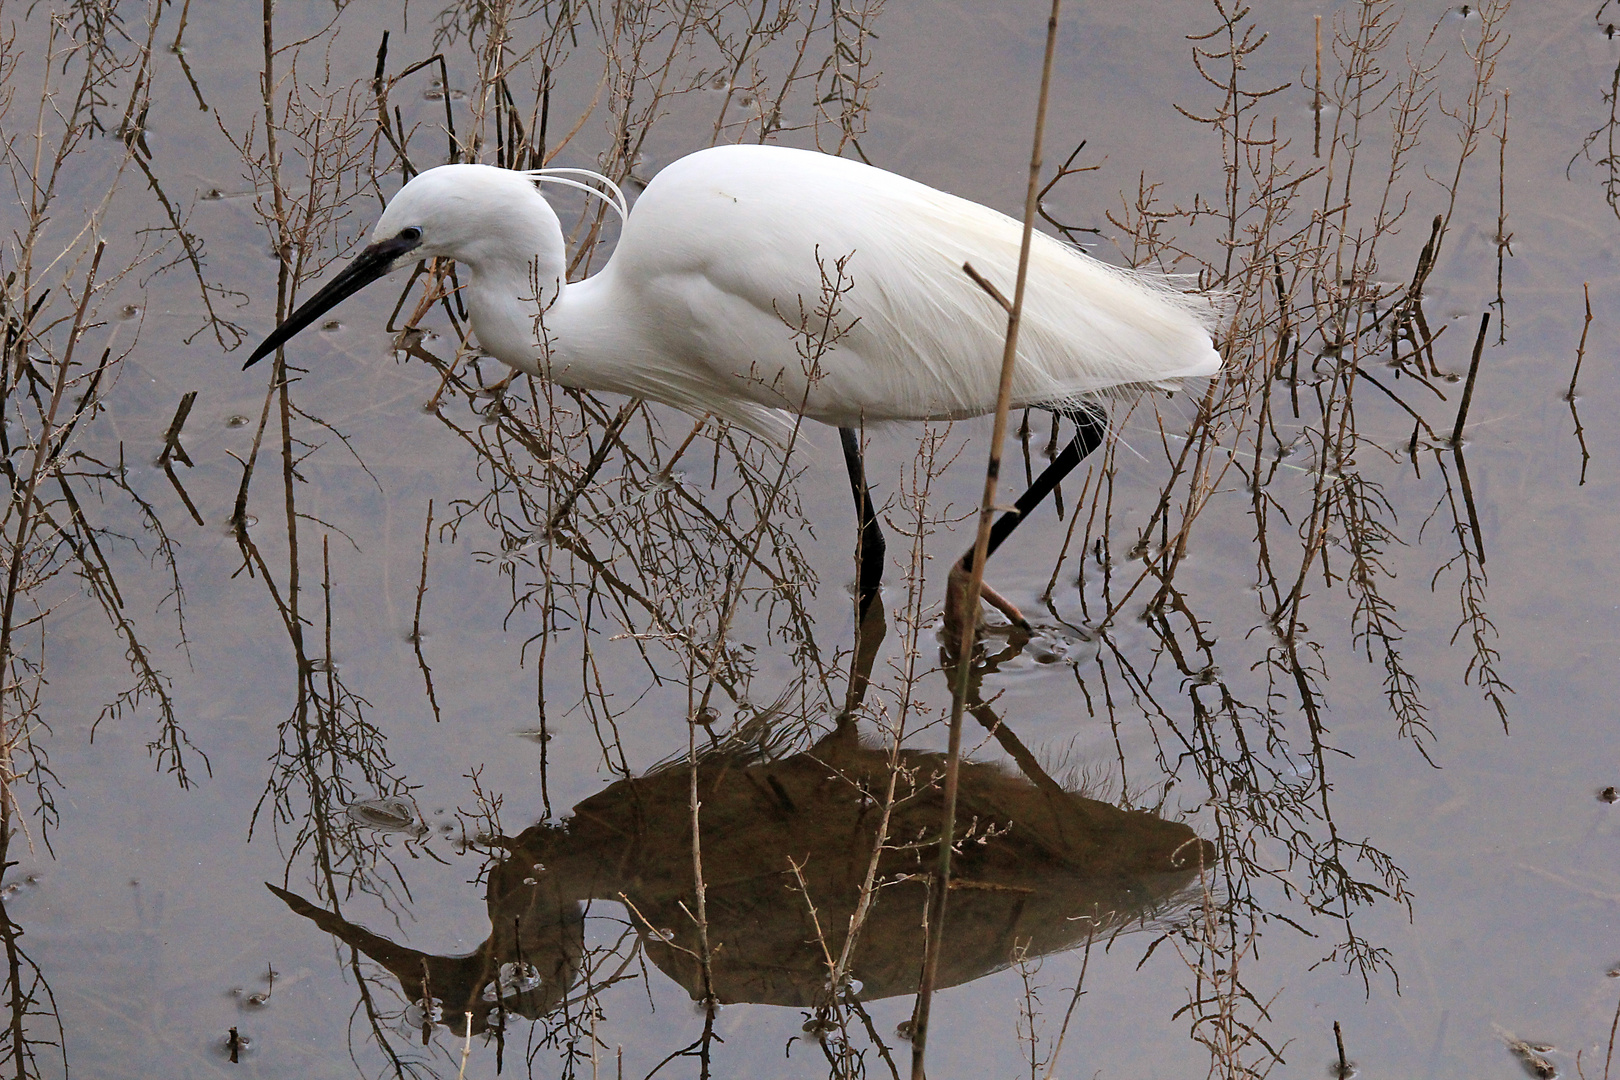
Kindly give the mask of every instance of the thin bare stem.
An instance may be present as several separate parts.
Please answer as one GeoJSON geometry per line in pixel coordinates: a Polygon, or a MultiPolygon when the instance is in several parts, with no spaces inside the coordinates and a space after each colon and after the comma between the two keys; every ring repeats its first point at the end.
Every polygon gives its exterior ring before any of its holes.
{"type": "Polygon", "coordinates": [[[929,1016],[944,932],[954,838],[956,806],[960,772],[961,734],[977,630],[978,611],[991,528],[994,521],[1002,444],[1006,432],[1017,346],[1040,183],[1043,141],[1061,0],[1053,0],[1050,10],[1026,194],[1018,271],[1008,322],[986,475],[963,612],[968,624],[959,636],[957,665],[954,679],[938,864],[931,886],[924,962],[912,1022],[912,1080],[923,1080],[929,1016]]]}

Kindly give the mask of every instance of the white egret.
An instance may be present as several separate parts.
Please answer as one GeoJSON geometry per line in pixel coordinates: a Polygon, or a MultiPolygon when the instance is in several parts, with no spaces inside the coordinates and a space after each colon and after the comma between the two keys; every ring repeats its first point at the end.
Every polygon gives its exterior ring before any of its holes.
{"type": "MultiPolygon", "coordinates": [[[[626,218],[614,253],[600,273],[567,283],[564,233],[536,182],[578,185],[579,170],[510,171],[478,164],[449,164],[420,173],[387,204],[368,248],[264,340],[247,362],[253,364],[407,256],[454,258],[467,272],[463,295],[480,347],[510,366],[572,388],[627,394],[723,418],[780,443],[798,415],[839,427],[860,522],[859,610],[863,616],[882,575],[883,542],[865,482],[857,429],[865,423],[969,417],[995,409],[1006,316],[999,304],[963,272],[964,262],[1010,295],[1020,249],[1021,223],[993,210],[853,160],[782,147],[737,145],[703,149],[659,171],[627,214],[618,190],[604,180],[608,201],[626,218]]],[[[1212,306],[1168,279],[1109,267],[1044,234],[1035,233],[1011,400],[1014,406],[1043,406],[1074,418],[1078,433],[992,531],[991,552],[1101,440],[1107,427],[1098,398],[1127,387],[1167,387],[1220,370],[1210,335],[1212,306]]],[[[987,589],[986,598],[1021,623],[1017,608],[987,589]]]]}

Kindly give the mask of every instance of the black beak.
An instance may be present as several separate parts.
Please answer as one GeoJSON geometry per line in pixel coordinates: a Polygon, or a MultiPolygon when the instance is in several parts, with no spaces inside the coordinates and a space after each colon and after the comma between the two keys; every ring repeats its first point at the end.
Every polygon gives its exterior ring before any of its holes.
{"type": "Polygon", "coordinates": [[[400,257],[419,246],[421,242],[419,231],[411,229],[405,232],[417,234],[409,238],[404,234],[369,245],[333,279],[299,307],[256,348],[243,366],[244,370],[261,360],[342,301],[388,273],[400,257]]]}

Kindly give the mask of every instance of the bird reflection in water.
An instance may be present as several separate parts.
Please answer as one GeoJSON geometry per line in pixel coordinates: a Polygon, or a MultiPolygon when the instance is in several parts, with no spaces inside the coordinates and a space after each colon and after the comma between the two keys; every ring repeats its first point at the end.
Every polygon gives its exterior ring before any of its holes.
{"type": "MultiPolygon", "coordinates": [[[[296,911],[390,970],[413,1003],[431,1002],[459,1036],[470,1012],[473,1034],[502,1027],[508,1014],[537,1019],[595,987],[578,986],[585,954],[584,901],[603,900],[625,903],[647,958],[700,1002],[705,995],[694,901],[689,764],[683,756],[585,799],[562,824],[539,824],[492,845],[505,852],[487,874],[491,937],[470,956],[436,956],[393,943],[280,888],[270,888],[296,911]]],[[[821,1008],[831,993],[827,957],[841,954],[877,840],[891,767],[890,749],[863,744],[850,721],[798,754],[773,752],[785,720],[765,713],[701,756],[696,764],[714,1000],[821,1008]]],[[[962,984],[1012,965],[1016,948],[1029,957],[1058,952],[1136,925],[1160,925],[1189,896],[1214,850],[1187,826],[1142,810],[1127,810],[1062,788],[980,700],[973,711],[1011,755],[1020,772],[995,764],[963,763],[957,820],[967,833],[953,871],[950,917],[937,980],[940,987],[962,984]]],[[[944,754],[902,749],[897,796],[877,874],[879,885],[841,991],[867,1001],[916,992],[923,951],[923,917],[941,817],[944,754]]]]}

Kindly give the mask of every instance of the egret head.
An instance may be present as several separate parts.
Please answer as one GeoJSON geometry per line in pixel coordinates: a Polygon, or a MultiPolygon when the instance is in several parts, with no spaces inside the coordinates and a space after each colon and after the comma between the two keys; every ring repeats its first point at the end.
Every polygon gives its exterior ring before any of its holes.
{"type": "Polygon", "coordinates": [[[520,267],[550,245],[553,235],[558,248],[562,243],[560,223],[532,179],[520,172],[480,164],[452,164],[428,170],[408,182],[388,204],[372,235],[373,246],[395,244],[419,257],[450,257],[480,270],[493,262],[516,261],[520,267]]]}
{"type": "Polygon", "coordinates": [[[256,363],[349,296],[382,277],[408,258],[449,257],[466,264],[474,275],[508,273],[529,279],[537,275],[544,289],[552,294],[564,273],[565,253],[560,223],[531,178],[519,172],[478,164],[451,164],[428,170],[409,181],[389,203],[373,231],[372,240],[340,273],[290,315],[255,350],[243,367],[256,363]]]}

